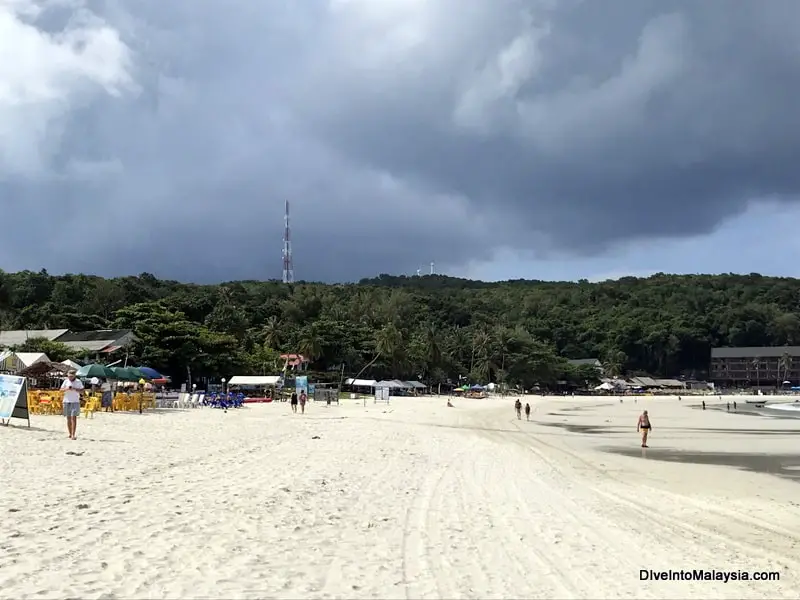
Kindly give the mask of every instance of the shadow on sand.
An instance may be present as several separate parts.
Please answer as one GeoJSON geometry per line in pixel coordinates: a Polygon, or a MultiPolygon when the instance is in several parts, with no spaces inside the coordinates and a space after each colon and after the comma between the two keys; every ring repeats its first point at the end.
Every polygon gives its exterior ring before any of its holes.
{"type": "Polygon", "coordinates": [[[594,434],[600,434],[620,432],[628,430],[630,428],[618,427],[612,427],[588,425],[580,425],[569,423],[559,423],[536,421],[531,421],[539,425],[549,427],[555,427],[563,429],[573,433],[594,434]]]}
{"type": "MultiPolygon", "coordinates": [[[[663,431],[667,430],[679,432],[713,432],[727,434],[734,434],[760,436],[787,435],[796,434],[800,433],[800,429],[747,429],[725,428],[701,428],[661,426],[658,431],[663,431]]],[[[554,422],[532,421],[539,425],[549,427],[555,427],[563,429],[573,433],[593,434],[616,433],[623,433],[632,430],[628,427],[615,426],[582,425],[565,422],[554,422]]]]}
{"type": "Polygon", "coordinates": [[[604,448],[604,451],[631,457],[670,462],[687,463],[735,467],[746,471],[776,475],[800,483],[800,455],[780,455],[741,453],[716,453],[654,448],[614,448],[604,448]]]}

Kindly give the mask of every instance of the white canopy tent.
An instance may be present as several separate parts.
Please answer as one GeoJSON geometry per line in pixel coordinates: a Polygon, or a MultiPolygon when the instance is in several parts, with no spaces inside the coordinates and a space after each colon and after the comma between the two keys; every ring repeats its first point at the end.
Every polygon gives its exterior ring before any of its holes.
{"type": "Polygon", "coordinates": [[[229,386],[267,387],[276,385],[280,379],[280,376],[233,376],[228,382],[229,386]]]}
{"type": "Polygon", "coordinates": [[[0,371],[5,371],[16,372],[40,362],[51,362],[45,353],[37,352],[22,352],[4,351],[0,353],[0,371]]]}
{"type": "Polygon", "coordinates": [[[367,387],[371,388],[376,386],[376,380],[358,379],[348,378],[350,379],[345,380],[345,384],[349,386],[358,387],[367,387]]]}

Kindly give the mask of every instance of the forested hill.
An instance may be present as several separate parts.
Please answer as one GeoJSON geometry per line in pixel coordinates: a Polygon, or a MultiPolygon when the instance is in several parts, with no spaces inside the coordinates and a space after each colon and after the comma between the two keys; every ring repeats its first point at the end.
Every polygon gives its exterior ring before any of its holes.
{"type": "Polygon", "coordinates": [[[598,283],[523,281],[488,283],[439,276],[399,277],[384,275],[355,284],[337,285],[246,281],[204,286],[159,280],[150,275],[109,279],[80,275],[51,276],[44,272],[0,273],[0,329],[58,329],[87,330],[114,327],[134,329],[143,341],[134,349],[138,358],[180,379],[189,365],[196,375],[221,376],[243,371],[272,371],[277,352],[297,351],[313,358],[312,369],[320,373],[338,371],[355,374],[371,363],[363,376],[421,378],[433,381],[466,377],[476,381],[503,380],[525,383],[550,381],[564,376],[564,358],[600,358],[611,371],[672,376],[707,370],[711,346],[800,345],[800,280],[746,275],[659,275],[598,283]]]}

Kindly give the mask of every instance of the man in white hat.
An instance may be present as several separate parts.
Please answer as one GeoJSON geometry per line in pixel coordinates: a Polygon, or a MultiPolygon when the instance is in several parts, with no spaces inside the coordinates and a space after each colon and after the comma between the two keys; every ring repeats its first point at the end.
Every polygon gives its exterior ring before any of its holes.
{"type": "Polygon", "coordinates": [[[63,413],[67,420],[68,434],[70,439],[76,440],[76,431],[77,419],[80,414],[80,400],[81,392],[84,388],[83,384],[76,376],[76,370],[70,370],[60,389],[64,392],[62,405],[63,407],[63,413]]]}

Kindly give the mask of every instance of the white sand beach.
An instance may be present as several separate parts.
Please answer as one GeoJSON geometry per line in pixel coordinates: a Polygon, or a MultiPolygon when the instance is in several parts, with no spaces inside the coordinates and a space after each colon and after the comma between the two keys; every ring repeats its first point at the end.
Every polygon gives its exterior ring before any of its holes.
{"type": "Polygon", "coordinates": [[[256,405],[225,413],[211,409],[135,414],[103,414],[78,420],[78,441],[68,441],[62,417],[32,417],[32,428],[0,428],[2,483],[0,513],[5,517],[0,552],[0,598],[800,598],[800,480],[736,468],[656,459],[662,449],[751,453],[764,457],[798,454],[800,419],[774,419],[693,408],[698,400],[670,398],[615,399],[528,397],[536,424],[515,419],[512,399],[455,400],[455,408],[446,408],[444,398],[394,399],[389,406],[351,401],[329,408],[312,404],[305,416],[292,415],[288,404],[256,405]],[[778,571],[781,581],[640,581],[640,570],[778,571]],[[641,450],[635,428],[637,414],[647,407],[654,425],[650,450],[641,450]],[[633,457],[603,450],[608,447],[631,450],[633,457]]]}

